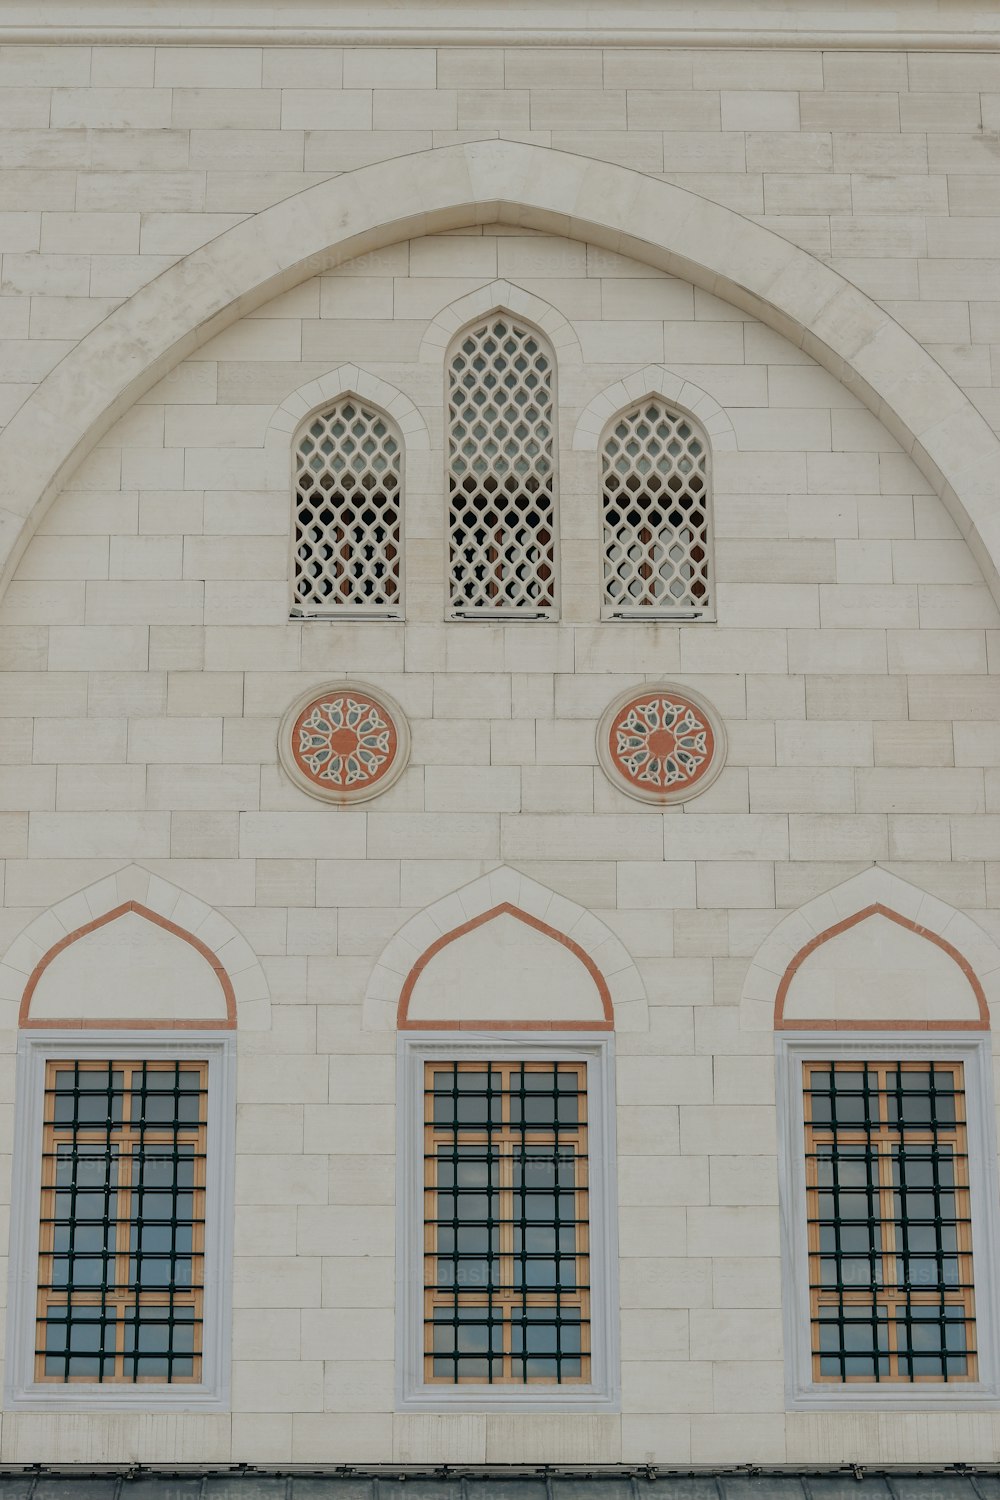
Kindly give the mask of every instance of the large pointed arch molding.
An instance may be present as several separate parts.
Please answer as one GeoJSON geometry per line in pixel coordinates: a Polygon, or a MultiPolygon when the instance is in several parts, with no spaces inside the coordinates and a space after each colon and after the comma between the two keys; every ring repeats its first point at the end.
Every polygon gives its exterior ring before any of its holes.
{"type": "Polygon", "coordinates": [[[954,907],[886,870],[875,865],[790,912],[765,939],[752,960],[745,979],[740,1004],[740,1027],[746,1031],[768,1031],[782,1026],[784,999],[789,983],[800,964],[822,944],[870,916],[881,915],[924,937],[945,951],[961,967],[979,1004],[981,1028],[989,1029],[989,1009],[1000,1002],[1000,948],[979,924],[954,907]]]}
{"type": "Polygon", "coordinates": [[[395,1030],[400,1013],[404,1015],[413,977],[433,951],[500,912],[509,912],[576,950],[599,983],[598,988],[609,1000],[611,1013],[607,1018],[619,1032],[648,1030],[648,1010],[644,986],[634,962],[617,936],[592,912],[505,865],[433,903],[404,924],[389,941],[373,969],[364,1001],[363,1026],[367,1031],[395,1030]]]}
{"type": "MultiPolygon", "coordinates": [[[[270,1027],[270,1001],[268,985],[259,960],[247,940],[230,921],[208,903],[139,866],[128,866],[55,904],[30,922],[13,941],[0,961],[0,1014],[6,1014],[5,1025],[33,1025],[29,1006],[35,987],[48,964],[70,945],[127,913],[135,913],[191,945],[214,970],[226,1002],[228,1025],[247,1030],[264,1030],[270,1027]]],[[[126,1023],[132,1027],[144,1024],[133,1020],[126,1023]]],[[[224,1022],[203,1023],[216,1028],[224,1022]]],[[[113,1020],[101,1025],[118,1025],[113,1020]]],[[[199,1025],[195,1019],[185,1025],[199,1025]]]]}
{"type": "Polygon", "coordinates": [[[945,502],[996,594],[1000,592],[1000,441],[957,384],[889,314],[833,269],[766,228],[694,193],[620,166],[530,144],[495,140],[440,147],[367,166],[315,185],[229,229],[155,278],[95,328],[54,369],[0,434],[0,556],[7,581],[37,523],[73,469],[121,414],[168,371],[214,335],[286,289],[358,255],[418,235],[499,220],[592,242],[687,279],[746,310],[800,346],[863,400],[910,454],[945,502]]]}

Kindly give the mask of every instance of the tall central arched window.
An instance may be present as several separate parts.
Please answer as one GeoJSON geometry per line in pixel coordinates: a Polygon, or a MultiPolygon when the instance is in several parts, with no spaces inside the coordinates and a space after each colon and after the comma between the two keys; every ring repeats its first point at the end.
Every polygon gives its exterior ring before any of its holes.
{"type": "Polygon", "coordinates": [[[602,547],[604,618],[704,618],[712,613],[708,440],[695,422],[652,395],[618,413],[606,431],[601,450],[603,534],[602,547]]]}
{"type": "Polygon", "coordinates": [[[554,359],[548,346],[534,328],[503,312],[495,312],[458,335],[448,362],[448,444],[450,611],[453,618],[505,614],[550,617],[556,608],[555,545],[555,416],[554,359]]]}
{"type": "Polygon", "coordinates": [[[356,614],[400,617],[402,613],[402,441],[393,423],[377,408],[348,393],[328,407],[313,414],[301,429],[295,447],[295,486],[293,615],[318,617],[356,614]]]}

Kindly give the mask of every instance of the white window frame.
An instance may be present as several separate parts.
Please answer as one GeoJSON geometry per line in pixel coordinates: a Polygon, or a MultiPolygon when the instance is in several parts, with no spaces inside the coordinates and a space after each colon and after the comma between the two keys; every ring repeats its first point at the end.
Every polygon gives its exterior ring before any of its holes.
{"type": "Polygon", "coordinates": [[[18,1041],[12,1194],[11,1252],[4,1408],[17,1410],[126,1411],[147,1410],[225,1411],[229,1410],[235,1135],[235,1035],[232,1031],[88,1030],[21,1031],[18,1041]],[[45,1072],[47,1062],[90,1059],[206,1060],[208,1065],[208,1084],[203,1349],[203,1380],[197,1384],[100,1384],[37,1382],[34,1378],[45,1072]]]}
{"type": "Polygon", "coordinates": [[[990,1034],[894,1031],[848,1032],[830,1030],[776,1035],[778,1142],[786,1402],[788,1411],[891,1411],[942,1408],[965,1410],[996,1409],[1000,1395],[1000,1361],[998,1357],[998,1251],[997,1155],[992,1074],[992,1050],[990,1034]],[[813,1380],[807,1222],[802,1063],[808,1061],[845,1060],[962,1062],[964,1068],[979,1381],[948,1384],[837,1385],[813,1380]]]}
{"type": "Polygon", "coordinates": [[[396,1406],[399,1411],[454,1411],[543,1410],[550,1412],[610,1412],[620,1410],[618,1268],[613,1036],[563,1032],[462,1032],[400,1033],[398,1039],[399,1106],[397,1113],[397,1267],[396,1406]],[[520,1059],[587,1063],[589,1185],[591,1340],[591,1382],[584,1386],[533,1385],[521,1387],[464,1384],[456,1386],[424,1382],[424,1064],[429,1061],[498,1061],[520,1059]]]}

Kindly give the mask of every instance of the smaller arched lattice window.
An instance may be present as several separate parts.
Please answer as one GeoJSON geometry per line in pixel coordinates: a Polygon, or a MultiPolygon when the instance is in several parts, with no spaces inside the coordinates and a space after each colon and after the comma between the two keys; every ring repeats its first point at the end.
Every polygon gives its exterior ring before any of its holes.
{"type": "Polygon", "coordinates": [[[461,617],[509,612],[524,616],[549,616],[555,611],[555,440],[554,362],[550,350],[537,331],[504,313],[495,313],[461,333],[448,361],[448,463],[451,615],[461,617]]]}
{"type": "Polygon", "coordinates": [[[326,616],[352,612],[398,617],[402,612],[402,438],[383,412],[351,395],[347,395],[309,418],[299,435],[295,448],[295,485],[293,614],[297,616],[326,616]]]}
{"type": "Polygon", "coordinates": [[[617,414],[606,432],[601,452],[602,476],[604,617],[633,617],[702,618],[712,613],[709,493],[709,452],[707,439],[692,419],[669,408],[661,399],[651,396],[617,414]]]}

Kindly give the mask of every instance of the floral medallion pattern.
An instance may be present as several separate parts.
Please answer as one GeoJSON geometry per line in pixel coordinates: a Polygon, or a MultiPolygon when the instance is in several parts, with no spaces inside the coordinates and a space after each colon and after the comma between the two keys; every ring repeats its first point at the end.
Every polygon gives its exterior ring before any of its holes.
{"type": "Polygon", "coordinates": [[[600,726],[598,748],[600,760],[612,780],[623,790],[643,800],[654,802],[680,801],[707,785],[721,769],[722,729],[712,709],[695,695],[660,685],[639,695],[633,691],[616,700],[605,714],[600,726]]]}
{"type": "Polygon", "coordinates": [[[284,767],[303,790],[337,802],[363,800],[387,788],[403,769],[409,740],[400,711],[360,684],[335,686],[298,700],[286,716],[279,746],[284,767]]]}

